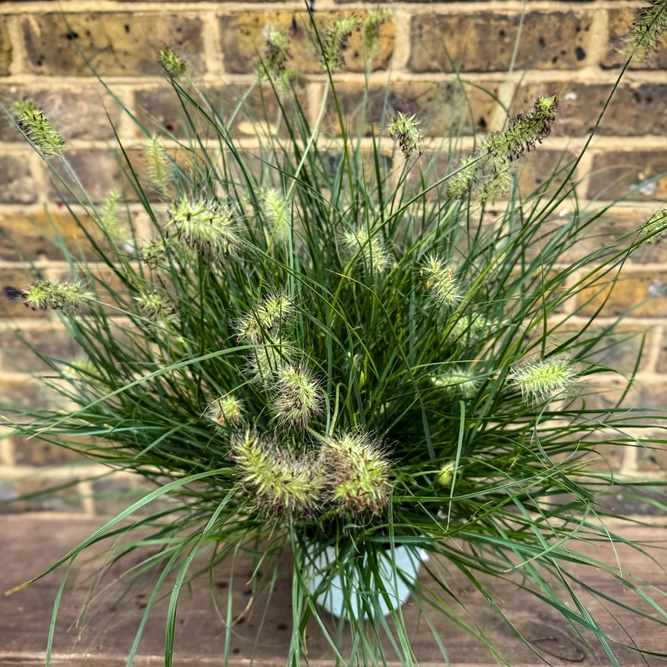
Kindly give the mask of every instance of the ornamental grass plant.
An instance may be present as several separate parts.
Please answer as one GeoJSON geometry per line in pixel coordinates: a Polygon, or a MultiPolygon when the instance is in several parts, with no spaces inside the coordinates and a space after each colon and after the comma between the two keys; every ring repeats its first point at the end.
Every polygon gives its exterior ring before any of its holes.
{"type": "MultiPolygon", "coordinates": [[[[57,238],[71,268],[71,281],[56,284],[37,274],[32,284],[5,286],[6,296],[34,309],[55,310],[86,358],[73,364],[40,355],[52,372],[42,380],[64,399],[65,408],[8,412],[16,433],[80,451],[95,462],[142,476],[153,489],[47,570],[80,560],[93,545],[127,540],[106,553],[111,564],[132,552],[140,559],[124,576],[129,588],[140,575],[154,582],[127,656],[128,667],[141,652],[142,633],[155,605],[166,598],[165,665],[173,664],[179,597],[189,583],[242,554],[253,559],[252,597],[272,587],[281,556],[293,558],[291,632],[285,659],[290,666],[309,662],[306,627],[321,631],[339,664],[417,663],[396,591],[399,580],[407,584],[446,665],[448,640],[434,629],[441,614],[477,638],[498,664],[510,664],[466,615],[446,573],[454,571],[477,589],[540,663],[552,658],[513,627],[483,577],[512,582],[561,616],[588,651],[617,666],[619,646],[644,655],[642,646],[601,620],[602,608],[635,612],[658,633],[665,632],[664,594],[613,559],[616,544],[643,552],[648,548],[614,533],[607,496],[620,494],[665,509],[664,484],[620,477],[604,464],[605,447],[663,447],[655,433],[665,417],[622,404],[634,380],[599,361],[618,342],[617,321],[596,323],[602,307],[584,308],[609,291],[631,254],[667,230],[667,216],[659,212],[634,233],[571,262],[563,259],[613,205],[580,206],[574,172],[594,133],[575,162],[562,162],[534,193],[519,192],[515,165],[546,140],[558,118],[559,101],[547,92],[526,109],[483,137],[468,137],[455,119],[438,145],[423,140],[418,117],[393,113],[386,98],[379,118],[371,115],[369,86],[357,114],[345,116],[337,92],[336,73],[345,69],[345,47],[353,32],[361,32],[364,56],[370,62],[388,11],[336,19],[319,32],[311,14],[309,35],[321,55],[325,91],[314,125],[299,100],[300,74],[289,66],[289,37],[270,27],[256,81],[224,115],[198,76],[171,48],[158,56],[180,106],[185,140],[172,135],[164,142],[123,107],[147,139],[146,157],[138,163],[119,141],[118,156],[131,189],[110,193],[102,206],[90,200],[70,167],[60,134],[30,100],[10,111],[26,138],[49,165],[52,182],[98,255],[94,266],[57,238]],[[631,595],[616,599],[581,577],[581,568],[601,570],[631,595]],[[342,585],[342,619],[332,619],[321,604],[335,578],[342,585]],[[153,228],[151,239],[141,239],[126,200],[131,192],[153,228]],[[421,564],[422,577],[415,582],[394,564],[399,549],[421,564]],[[257,127],[252,147],[239,143],[232,130],[241,117],[257,127]],[[612,375],[623,388],[613,408],[599,407],[612,375]],[[610,563],[586,554],[589,544],[606,545],[610,563]],[[553,221],[566,202],[570,213],[553,221]]],[[[665,26],[665,1],[640,14],[621,78],[637,51],[652,48],[665,26]]],[[[218,610],[227,664],[235,621],[230,603],[218,610]]],[[[48,646],[58,630],[58,594],[48,646]]]]}

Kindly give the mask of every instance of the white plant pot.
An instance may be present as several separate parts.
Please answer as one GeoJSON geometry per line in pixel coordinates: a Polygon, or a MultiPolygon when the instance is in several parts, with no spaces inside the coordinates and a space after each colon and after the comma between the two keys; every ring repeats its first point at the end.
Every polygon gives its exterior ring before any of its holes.
{"type": "MultiPolygon", "coordinates": [[[[386,551],[386,558],[382,558],[379,564],[379,573],[388,596],[378,595],[376,599],[381,611],[384,616],[397,609],[407,601],[414,583],[416,582],[421,564],[429,558],[423,549],[416,555],[404,546],[397,546],[393,552],[393,559],[391,550],[386,551]]],[[[360,590],[361,586],[358,575],[354,573],[349,586],[350,590],[348,604],[346,605],[340,575],[335,575],[327,589],[318,594],[316,600],[319,605],[338,618],[348,617],[350,608],[358,610],[357,618],[363,615],[363,594],[360,590]]],[[[329,546],[316,557],[306,569],[306,578],[310,592],[315,592],[325,577],[328,564],[336,559],[334,547],[329,546]]]]}

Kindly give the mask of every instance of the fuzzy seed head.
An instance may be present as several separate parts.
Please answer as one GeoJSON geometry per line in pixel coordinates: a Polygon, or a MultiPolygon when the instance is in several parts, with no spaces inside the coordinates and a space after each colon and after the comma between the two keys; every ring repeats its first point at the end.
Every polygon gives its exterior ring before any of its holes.
{"type": "Polygon", "coordinates": [[[41,280],[32,283],[25,288],[22,295],[26,306],[34,310],[62,310],[70,312],[77,310],[86,299],[93,295],[82,291],[80,283],[56,283],[46,280],[41,280]]]}
{"type": "Polygon", "coordinates": [[[322,458],[328,470],[331,489],[331,499],[344,513],[355,514],[371,513],[376,515],[385,507],[391,494],[390,472],[391,466],[380,446],[372,438],[369,434],[357,433],[349,433],[342,436],[333,436],[328,438],[322,449],[322,458]]]}
{"type": "Polygon", "coordinates": [[[291,363],[297,358],[297,353],[294,347],[286,343],[283,342],[271,345],[261,345],[251,351],[249,361],[249,365],[248,369],[251,376],[259,383],[263,385],[266,389],[270,389],[274,385],[276,373],[283,365],[291,363]]]}
{"type": "Polygon", "coordinates": [[[239,320],[237,327],[239,338],[248,343],[258,345],[262,344],[268,340],[277,341],[282,331],[288,328],[294,317],[294,302],[284,293],[280,291],[266,297],[256,305],[249,314],[239,320]]]}
{"type": "Polygon", "coordinates": [[[120,195],[116,190],[110,190],[102,206],[100,213],[100,220],[104,229],[112,241],[118,245],[126,243],[130,240],[128,233],[119,222],[117,213],[120,195]]]}
{"type": "Polygon", "coordinates": [[[270,235],[276,242],[285,243],[289,240],[290,226],[288,204],[284,197],[276,189],[270,189],[263,192],[262,201],[264,206],[263,210],[266,220],[271,226],[270,235]]]}
{"type": "Polygon", "coordinates": [[[448,371],[432,378],[433,385],[443,390],[449,395],[462,397],[466,399],[471,399],[477,394],[480,384],[478,378],[464,370],[457,368],[448,371]]]}
{"type": "Polygon", "coordinates": [[[447,265],[443,259],[431,254],[426,259],[422,267],[422,275],[425,280],[425,284],[430,293],[432,301],[439,307],[445,309],[455,308],[462,300],[464,296],[463,292],[459,284],[454,275],[453,269],[447,265]]]}
{"type": "Polygon", "coordinates": [[[512,176],[511,163],[503,159],[491,161],[491,173],[486,179],[476,195],[479,202],[483,204],[492,203],[496,201],[504,195],[510,188],[512,181],[512,176]]]}
{"type": "Polygon", "coordinates": [[[409,116],[399,112],[394,118],[392,122],[387,129],[388,134],[399,144],[406,161],[416,154],[418,158],[422,153],[423,139],[416,116],[409,116]]]}
{"type": "Polygon", "coordinates": [[[548,400],[568,390],[576,382],[577,374],[573,368],[569,359],[564,355],[551,357],[543,358],[538,361],[521,365],[513,370],[510,378],[513,383],[520,388],[524,400],[530,401],[537,400],[548,400]]]}
{"type": "Polygon", "coordinates": [[[289,41],[285,34],[269,25],[266,31],[266,43],[262,61],[257,73],[260,80],[266,77],[275,83],[282,84],[282,80],[286,70],[286,62],[288,57],[289,41]]]}
{"type": "Polygon", "coordinates": [[[171,179],[171,171],[169,161],[157,137],[153,136],[150,140],[146,149],[146,156],[148,176],[152,183],[162,192],[166,192],[169,186],[171,179]]]}
{"type": "Polygon", "coordinates": [[[238,434],[232,438],[230,455],[238,468],[243,483],[255,500],[257,507],[270,516],[309,516],[321,505],[326,482],[321,463],[308,456],[297,457],[289,451],[281,448],[273,441],[261,437],[249,430],[244,434],[238,434]]]}
{"type": "Polygon", "coordinates": [[[30,100],[26,100],[15,103],[14,107],[17,117],[17,123],[20,128],[32,143],[37,147],[44,156],[62,156],[65,145],[65,142],[53,126],[47,119],[41,110],[30,100]]]}
{"type": "Polygon", "coordinates": [[[640,9],[633,24],[633,36],[629,41],[636,49],[636,54],[640,62],[644,60],[648,51],[654,47],[661,36],[667,29],[667,0],[652,0],[651,4],[647,7],[640,9]]]}
{"type": "Polygon", "coordinates": [[[362,50],[366,60],[372,59],[377,51],[379,46],[379,35],[380,27],[392,18],[392,11],[387,9],[379,8],[368,11],[362,23],[362,50]]]}
{"type": "Polygon", "coordinates": [[[537,143],[541,143],[550,133],[555,120],[559,103],[556,97],[551,97],[539,97],[536,101],[532,110],[525,114],[520,114],[508,120],[504,130],[491,134],[487,139],[484,145],[484,152],[489,155],[492,161],[510,161],[518,159],[526,151],[532,151],[537,143]]]}
{"type": "Polygon", "coordinates": [[[213,401],[209,404],[206,413],[207,418],[215,423],[221,428],[238,426],[243,420],[243,409],[241,401],[230,393],[224,395],[213,401]]]}
{"type": "Polygon", "coordinates": [[[473,343],[478,341],[488,330],[491,323],[483,316],[479,314],[473,314],[460,317],[452,328],[450,335],[461,342],[468,342],[473,343]]]}
{"type": "Polygon", "coordinates": [[[156,292],[147,292],[134,297],[138,304],[141,315],[155,325],[167,327],[177,320],[177,311],[174,305],[167,299],[156,292]]]}
{"type": "Polygon", "coordinates": [[[456,468],[455,462],[451,461],[444,464],[440,469],[436,477],[436,482],[441,486],[446,487],[450,487],[453,480],[454,472],[456,468]]]}
{"type": "Polygon", "coordinates": [[[447,199],[459,199],[464,197],[470,192],[472,185],[476,169],[476,165],[471,157],[461,160],[460,170],[450,179],[447,194],[447,199]]]}
{"type": "Polygon", "coordinates": [[[308,425],[310,421],[322,413],[323,407],[323,396],[319,381],[310,374],[305,368],[287,363],[278,369],[276,375],[276,399],[274,410],[279,423],[289,427],[302,428],[308,425]]]}
{"type": "Polygon", "coordinates": [[[337,20],[330,24],[326,32],[322,52],[323,67],[333,73],[342,71],[345,64],[344,55],[344,51],[347,46],[348,41],[353,32],[358,29],[360,22],[358,18],[354,16],[349,16],[337,20]]]}
{"type": "Polygon", "coordinates": [[[667,209],[661,209],[653,214],[646,222],[643,226],[642,231],[646,242],[653,243],[661,239],[667,229],[667,209]]]}
{"type": "Polygon", "coordinates": [[[187,68],[185,62],[170,48],[168,47],[161,50],[159,56],[160,64],[166,76],[175,80],[185,74],[187,68]]]}
{"type": "Polygon", "coordinates": [[[167,253],[163,241],[160,239],[149,242],[142,247],[140,251],[141,260],[151,268],[156,269],[167,260],[167,253]]]}
{"type": "Polygon", "coordinates": [[[230,213],[224,211],[216,204],[207,202],[203,200],[191,201],[184,195],[181,200],[173,205],[170,212],[170,219],[164,234],[169,238],[174,237],[192,251],[206,258],[226,258],[236,253],[241,248],[241,239],[235,222],[230,213]]]}
{"type": "Polygon", "coordinates": [[[378,235],[372,233],[369,235],[368,231],[365,227],[361,227],[356,232],[346,232],[343,238],[343,242],[350,254],[355,255],[357,260],[363,263],[365,270],[370,271],[371,269],[378,273],[383,273],[392,265],[392,259],[390,253],[378,235]]]}

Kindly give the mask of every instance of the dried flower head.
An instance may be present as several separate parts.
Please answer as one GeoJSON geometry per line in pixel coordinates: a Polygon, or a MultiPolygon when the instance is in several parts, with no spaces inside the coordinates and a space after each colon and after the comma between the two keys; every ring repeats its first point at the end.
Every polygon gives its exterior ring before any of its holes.
{"type": "Polygon", "coordinates": [[[645,242],[654,243],[659,240],[667,229],[667,209],[662,209],[655,212],[643,225],[642,230],[645,242]]]}
{"type": "Polygon", "coordinates": [[[461,160],[460,169],[450,180],[447,191],[447,199],[459,199],[467,195],[471,190],[476,169],[476,164],[473,157],[469,157],[461,160]]]}
{"type": "Polygon", "coordinates": [[[281,448],[273,441],[263,438],[251,431],[232,437],[230,455],[239,470],[241,479],[244,485],[252,495],[259,509],[271,516],[282,516],[286,515],[309,516],[321,505],[325,488],[325,478],[321,465],[310,456],[297,457],[289,451],[281,448]]]}
{"type": "Polygon", "coordinates": [[[308,372],[304,367],[291,364],[284,364],[277,369],[275,383],[276,397],[274,411],[279,422],[284,425],[300,428],[305,427],[312,419],[321,414],[323,407],[323,396],[319,381],[308,372]]]}
{"type": "Polygon", "coordinates": [[[456,307],[462,300],[464,296],[463,292],[459,284],[454,275],[453,269],[442,259],[434,255],[429,255],[422,266],[421,274],[425,279],[426,286],[430,293],[432,301],[438,306],[442,308],[448,309],[456,307]]]}
{"type": "Polygon", "coordinates": [[[513,369],[510,378],[514,385],[518,386],[525,400],[529,401],[550,399],[568,390],[575,382],[578,376],[567,356],[558,355],[551,357],[547,357],[534,362],[523,364],[513,369]]]}
{"type": "Polygon", "coordinates": [[[649,6],[640,9],[633,23],[633,36],[629,41],[636,49],[636,54],[640,61],[644,60],[647,52],[651,50],[656,44],[658,40],[667,28],[667,0],[653,0],[649,6]]]}
{"type": "Polygon", "coordinates": [[[369,512],[375,514],[380,512],[386,505],[393,489],[390,482],[390,464],[379,444],[367,433],[348,433],[342,436],[330,436],[322,448],[322,458],[328,470],[331,489],[331,499],[343,512],[356,514],[369,512]]]}
{"type": "Polygon", "coordinates": [[[395,140],[398,141],[402,152],[407,161],[415,154],[419,157],[422,153],[423,138],[415,115],[409,116],[399,112],[387,129],[388,134],[395,140]]]}
{"type": "Polygon", "coordinates": [[[456,469],[455,461],[451,461],[444,464],[440,469],[436,477],[436,482],[440,485],[444,487],[450,487],[452,483],[455,469],[456,469]]]}
{"type": "Polygon", "coordinates": [[[171,171],[168,158],[157,137],[153,136],[150,140],[146,149],[146,156],[148,176],[153,184],[163,192],[167,192],[171,179],[171,171]]]}
{"type": "Polygon", "coordinates": [[[238,426],[243,420],[242,410],[243,410],[241,401],[230,393],[222,396],[209,403],[206,413],[206,417],[222,428],[238,426]]]}
{"type": "Polygon", "coordinates": [[[138,304],[141,315],[155,325],[159,325],[163,327],[167,327],[177,320],[177,311],[175,306],[166,298],[156,292],[147,292],[134,297],[138,304]]]}
{"type": "Polygon", "coordinates": [[[379,233],[369,233],[366,227],[362,226],[355,232],[347,232],[344,234],[343,241],[349,253],[354,255],[357,261],[363,262],[364,268],[369,271],[372,269],[378,273],[382,273],[390,267],[392,263],[392,259],[390,253],[382,241],[379,237],[379,233]]]}
{"type": "Polygon", "coordinates": [[[539,97],[536,101],[532,110],[525,114],[520,114],[508,120],[505,127],[502,131],[493,133],[486,139],[483,151],[494,161],[511,161],[519,158],[523,153],[534,149],[536,143],[541,143],[550,133],[555,120],[559,103],[556,97],[539,97]]]}
{"type": "Polygon", "coordinates": [[[45,156],[51,155],[56,156],[62,156],[65,145],[65,142],[35,103],[30,100],[26,100],[15,103],[14,108],[17,115],[17,123],[19,127],[28,138],[41,152],[45,156]]]}
{"type": "Polygon", "coordinates": [[[277,83],[281,82],[286,70],[286,62],[288,57],[289,41],[285,34],[271,26],[267,26],[266,31],[266,43],[264,52],[258,72],[258,77],[261,79],[265,77],[277,83]]]}
{"type": "Polygon", "coordinates": [[[239,320],[237,327],[239,337],[245,342],[257,345],[261,344],[267,340],[278,341],[281,336],[281,332],[289,326],[294,315],[294,304],[291,298],[281,291],[269,295],[257,303],[247,315],[239,320]]]}
{"type": "Polygon", "coordinates": [[[83,292],[80,283],[56,283],[46,280],[41,280],[29,284],[22,292],[20,296],[25,301],[25,305],[33,310],[56,310],[73,311],[78,309],[85,300],[92,297],[91,293],[83,292]]]}
{"type": "Polygon", "coordinates": [[[348,41],[353,32],[358,29],[360,21],[356,16],[349,16],[336,20],[330,24],[326,32],[322,50],[322,58],[324,67],[333,73],[341,71],[345,65],[344,52],[348,41]]]}
{"type": "Polygon", "coordinates": [[[451,396],[460,396],[466,399],[471,399],[477,394],[480,384],[479,379],[469,372],[459,368],[447,370],[447,371],[439,375],[432,378],[432,381],[435,386],[444,390],[451,396]]]}
{"type": "Polygon", "coordinates": [[[362,32],[362,50],[366,60],[372,59],[377,51],[379,46],[379,35],[380,27],[392,17],[392,10],[381,8],[376,8],[368,11],[363,21],[361,30],[362,32]]]}
{"type": "Polygon", "coordinates": [[[171,48],[167,47],[160,51],[159,58],[161,67],[167,76],[172,79],[177,79],[185,73],[187,68],[185,63],[171,48]]]}
{"type": "Polygon", "coordinates": [[[267,221],[272,227],[271,236],[274,241],[285,243],[289,238],[290,226],[288,204],[284,197],[278,190],[272,189],[267,189],[262,194],[263,211],[267,221]]]}
{"type": "Polygon", "coordinates": [[[164,234],[169,238],[174,237],[194,252],[206,257],[228,257],[236,252],[241,247],[241,240],[236,223],[231,214],[221,209],[219,205],[201,200],[191,201],[184,195],[181,200],[173,205],[170,211],[170,218],[164,234]]]}
{"type": "Polygon", "coordinates": [[[151,268],[155,269],[165,262],[167,258],[166,248],[162,239],[158,239],[149,242],[142,247],[140,251],[141,260],[151,268]]]}

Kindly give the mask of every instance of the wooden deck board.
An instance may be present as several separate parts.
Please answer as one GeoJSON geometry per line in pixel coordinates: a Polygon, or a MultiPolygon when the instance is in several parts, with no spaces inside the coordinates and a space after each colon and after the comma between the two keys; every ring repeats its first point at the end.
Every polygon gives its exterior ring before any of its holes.
{"type": "MultiPolygon", "coordinates": [[[[118,667],[124,665],[153,583],[146,578],[133,586],[120,605],[117,601],[122,588],[118,578],[125,567],[115,566],[104,578],[92,603],[93,617],[77,627],[77,618],[100,561],[77,566],[65,590],[53,650],[53,664],[59,667],[86,665],[97,667],[118,667]]],[[[221,665],[226,637],[214,603],[224,615],[231,585],[234,614],[239,613],[249,602],[248,582],[250,563],[240,558],[232,571],[229,562],[215,570],[212,589],[207,578],[200,578],[182,595],[176,637],[177,655],[175,665],[221,665]]],[[[0,517],[0,590],[7,590],[40,572],[99,527],[99,520],[53,519],[21,515],[0,517]]],[[[53,603],[60,581],[62,569],[17,593],[0,599],[0,667],[25,667],[43,664],[53,603]]],[[[550,657],[555,665],[578,665],[610,664],[598,648],[596,661],[561,616],[529,594],[518,592],[513,585],[497,581],[493,583],[494,598],[516,627],[550,657]]],[[[287,562],[269,602],[257,600],[243,622],[235,626],[230,643],[234,664],[247,664],[252,657],[258,666],[284,665],[291,625],[291,581],[287,562]]],[[[466,621],[475,624],[513,667],[539,664],[530,651],[495,613],[469,582],[452,574],[447,581],[467,610],[466,621]]],[[[624,628],[645,649],[667,653],[667,627],[651,623],[619,607],[614,607],[615,621],[600,602],[588,599],[589,608],[603,630],[621,639],[624,628]]],[[[438,613],[430,616],[454,666],[485,667],[497,664],[485,647],[438,613]]],[[[660,567],[667,565],[667,552],[656,552],[657,563],[628,549],[620,548],[618,555],[624,568],[655,586],[655,595],[667,608],[667,577],[660,567]]],[[[443,665],[443,659],[431,633],[417,606],[411,600],[403,609],[415,652],[421,665],[443,665]]],[[[139,649],[136,665],[162,665],[167,600],[155,607],[139,649]]],[[[628,603],[648,609],[635,595],[594,568],[579,572],[585,581],[628,603]]],[[[321,630],[312,624],[308,631],[309,659],[316,664],[328,665],[331,657],[321,630]]],[[[632,527],[622,529],[628,539],[667,542],[667,531],[632,527]]],[[[620,666],[633,667],[647,664],[633,652],[619,647],[617,653],[620,666]]],[[[592,544],[587,550],[601,560],[616,561],[610,549],[592,544]]],[[[667,662],[655,657],[648,664],[663,665],[667,662]]],[[[335,625],[331,620],[329,630],[335,633],[335,625]]],[[[462,609],[450,598],[451,607],[462,609]]]]}

